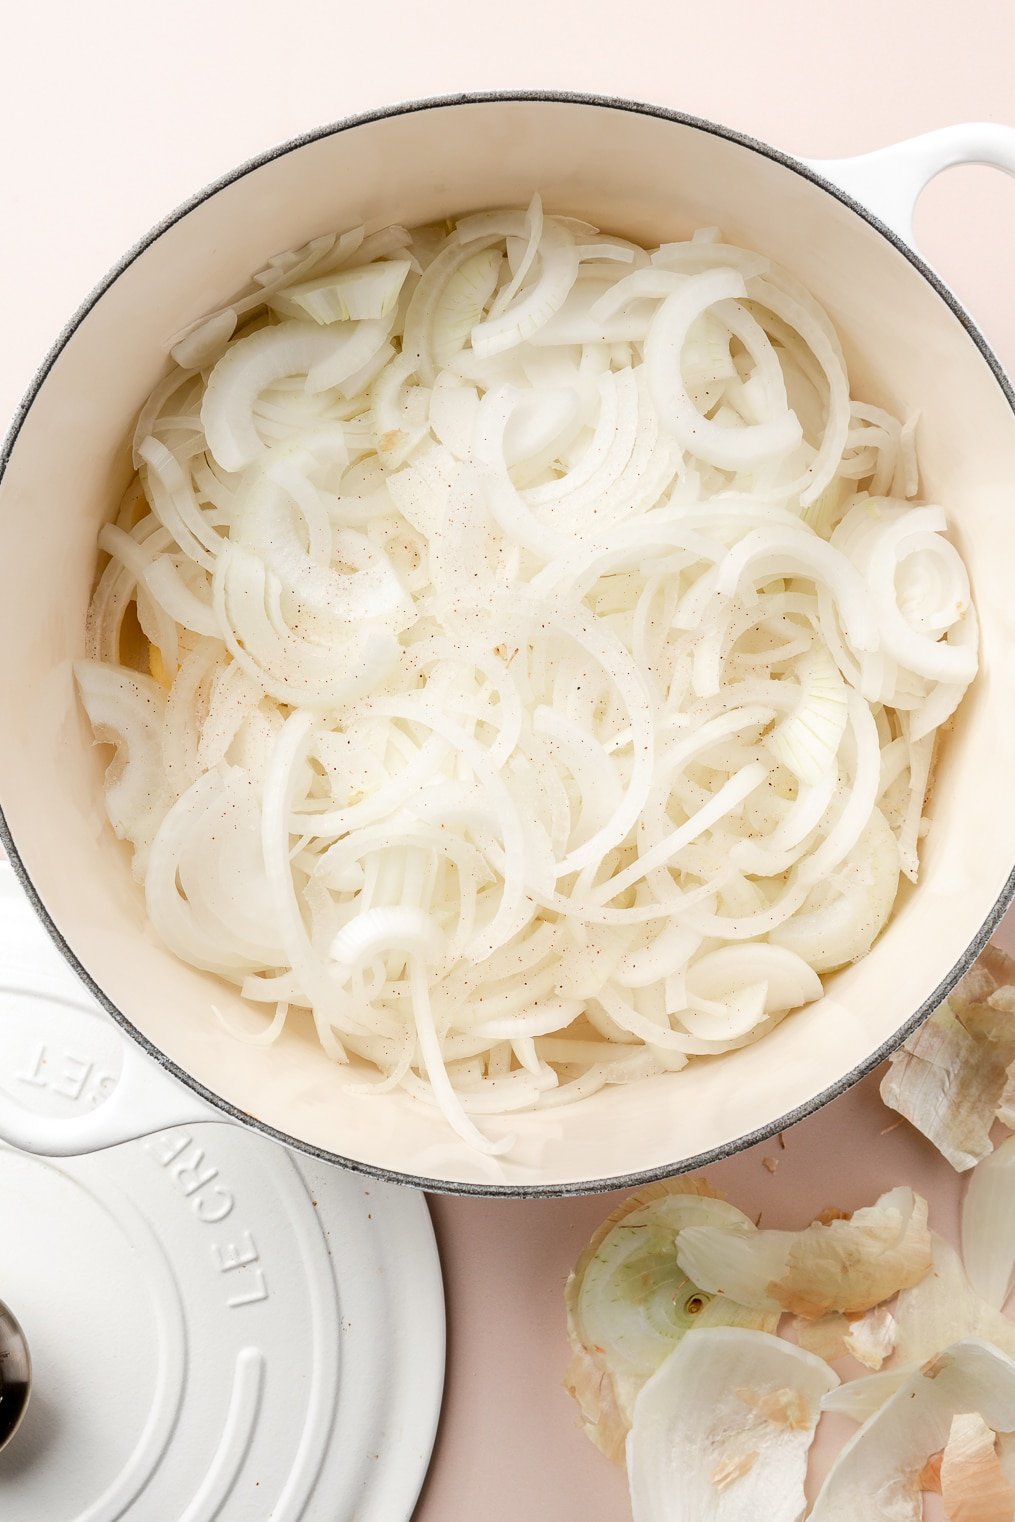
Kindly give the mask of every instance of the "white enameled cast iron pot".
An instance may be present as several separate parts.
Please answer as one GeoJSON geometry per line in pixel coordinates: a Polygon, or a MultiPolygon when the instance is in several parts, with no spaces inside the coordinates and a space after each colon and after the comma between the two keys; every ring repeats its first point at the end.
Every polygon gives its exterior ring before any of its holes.
{"type": "Polygon", "coordinates": [[[229,1118],[335,1162],[447,1191],[523,1194],[590,1192],[698,1166],[779,1130],[845,1089],[897,1045],[945,993],[986,940],[1015,890],[1015,745],[1015,398],[998,362],[964,311],[911,248],[911,215],[918,193],[935,173],[957,162],[985,162],[1015,173],[1015,129],[986,125],[950,128],[862,158],[808,165],[704,121],[622,101],[540,94],[431,100],[340,123],[258,158],[196,196],[135,247],[71,321],[37,376],[7,442],[0,491],[4,546],[0,625],[0,798],[5,843],[25,886],[63,952],[102,1005],[136,1041],[120,1082],[100,1107],[59,1125],[20,1109],[0,1083],[0,1133],[21,1146],[56,1154],[94,1149],[174,1123],[229,1118]],[[525,203],[537,187],[550,207],[651,245],[708,225],[788,266],[824,304],[842,336],[856,392],[903,415],[918,410],[924,493],[944,503],[972,577],[982,630],[982,670],[942,750],[919,888],[907,894],[869,957],[828,979],[824,1000],[787,1020],[757,1045],[661,1078],[602,1092],[573,1108],[517,1117],[518,1155],[511,1161],[478,1157],[450,1136],[439,1113],[399,1095],[352,1097],[305,1022],[294,1021],[275,1048],[247,1047],[224,1034],[209,1005],[229,1011],[238,997],[218,980],[182,965],[153,939],[125,849],[104,822],[101,756],[76,702],[70,664],[82,651],[84,620],[96,566],[96,534],[130,477],[126,437],[135,412],[165,368],[167,338],[240,288],[268,256],[338,227],[420,223],[494,205],[525,203]]]}

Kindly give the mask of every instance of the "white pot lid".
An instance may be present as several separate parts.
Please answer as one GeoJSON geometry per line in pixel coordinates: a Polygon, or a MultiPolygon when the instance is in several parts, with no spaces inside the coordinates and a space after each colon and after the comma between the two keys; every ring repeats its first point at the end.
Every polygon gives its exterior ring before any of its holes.
{"type": "MultiPolygon", "coordinates": [[[[31,1395],[23,1423],[0,1455],[0,1514],[5,1522],[355,1522],[402,1522],[411,1515],[429,1461],[444,1385],[444,1309],[440,1267],[424,1197],[320,1163],[231,1124],[212,1122],[174,1128],[84,1157],[52,1160],[0,1146],[0,1295],[23,1328],[33,1362],[31,1395]]],[[[115,1088],[125,1040],[64,965],[5,867],[0,869],[0,1090],[36,1114],[60,1119],[101,1104],[115,1088]]]]}

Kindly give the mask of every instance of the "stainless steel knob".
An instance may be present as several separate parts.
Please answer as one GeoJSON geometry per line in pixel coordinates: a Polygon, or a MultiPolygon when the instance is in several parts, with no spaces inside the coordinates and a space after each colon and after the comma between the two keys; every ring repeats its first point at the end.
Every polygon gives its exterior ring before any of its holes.
{"type": "Polygon", "coordinates": [[[17,1431],[28,1405],[31,1386],[31,1363],[27,1341],[17,1320],[6,1306],[0,1301],[0,1451],[4,1448],[17,1431]]]}

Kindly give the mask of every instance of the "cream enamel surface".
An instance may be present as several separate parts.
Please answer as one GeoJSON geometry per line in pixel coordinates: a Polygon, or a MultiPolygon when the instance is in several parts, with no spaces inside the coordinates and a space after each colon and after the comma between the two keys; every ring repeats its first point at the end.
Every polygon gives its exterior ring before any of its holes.
{"type": "Polygon", "coordinates": [[[299,1140],[374,1167],[455,1183],[555,1187],[674,1167],[808,1104],[888,1041],[948,973],[993,906],[1015,861],[1015,810],[1001,802],[1015,762],[1015,706],[1002,700],[1013,679],[1015,615],[1008,588],[1013,541],[1009,483],[1015,473],[1015,418],[997,382],[958,319],[903,255],[845,205],[782,165],[695,128],[612,109],[561,103],[513,102],[445,107],[368,123],[310,144],[237,180],[186,216],[136,259],[93,308],[63,351],[28,414],[0,492],[8,563],[19,567],[0,606],[0,700],[8,717],[0,764],[0,796],[15,843],[44,904],[89,975],[150,1042],[228,1103],[299,1140]],[[553,210],[590,217],[608,229],[651,243],[717,222],[728,236],[771,255],[796,273],[825,304],[845,339],[857,389],[900,412],[920,408],[924,492],[944,502],[971,574],[982,626],[982,673],[943,751],[920,888],[901,903],[887,933],[864,963],[832,978],[823,1003],[792,1018],[758,1046],[629,1088],[606,1092],[569,1111],[518,1117],[519,1153],[513,1161],[478,1159],[446,1134],[442,1120],[402,1097],[352,1098],[304,1023],[270,1051],[240,1046],[218,1030],[209,1005],[226,1009],[235,996],[218,981],[185,968],[153,942],[126,857],[103,821],[100,764],[73,698],[69,663],[79,653],[98,530],[128,473],[124,438],[133,413],[160,373],[167,341],[184,324],[231,293],[270,254],[337,225],[421,221],[486,205],[524,201],[536,184],[553,210]]]}

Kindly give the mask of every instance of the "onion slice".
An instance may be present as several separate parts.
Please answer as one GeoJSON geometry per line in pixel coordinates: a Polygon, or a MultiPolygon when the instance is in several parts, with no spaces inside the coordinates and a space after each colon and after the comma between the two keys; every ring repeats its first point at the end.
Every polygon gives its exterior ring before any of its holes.
{"type": "Polygon", "coordinates": [[[346,328],[316,328],[301,322],[289,322],[263,329],[233,343],[216,363],[210,375],[201,408],[201,419],[211,455],[224,470],[240,471],[263,455],[266,447],[256,427],[253,412],[257,397],[273,383],[289,376],[305,374],[310,389],[314,389],[315,379],[325,373],[333,386],[353,372],[362,362],[355,348],[356,333],[346,328]]]}
{"type": "Polygon", "coordinates": [[[166,703],[165,693],[156,682],[136,672],[91,660],[75,662],[74,674],[78,692],[92,726],[96,743],[112,743],[117,750],[105,776],[105,807],[112,826],[119,837],[131,841],[137,853],[135,872],[142,870],[146,853],[165,805],[167,792],[161,745],[161,733],[166,703]]]}
{"type": "Polygon", "coordinates": [[[716,303],[747,294],[743,276],[732,270],[716,269],[691,277],[686,284],[666,298],[652,324],[645,343],[645,362],[655,407],[660,418],[688,453],[723,469],[742,469],[756,466],[792,448],[802,437],[799,422],[790,410],[774,421],[729,429],[702,416],[682,383],[681,358],[692,325],[716,303]]]}

